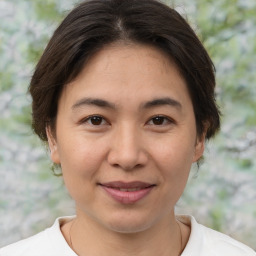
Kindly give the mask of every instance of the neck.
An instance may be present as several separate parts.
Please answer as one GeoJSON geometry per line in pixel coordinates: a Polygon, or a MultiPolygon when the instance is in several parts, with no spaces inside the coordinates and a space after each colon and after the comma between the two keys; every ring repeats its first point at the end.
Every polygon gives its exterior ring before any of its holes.
{"type": "Polygon", "coordinates": [[[135,255],[142,256],[146,255],[149,256],[153,255],[166,256],[179,256],[183,248],[182,241],[181,230],[175,218],[174,213],[166,215],[162,220],[145,230],[134,233],[120,233],[104,227],[86,215],[78,211],[77,214],[77,218],[71,223],[68,231],[69,235],[66,236],[68,241],[73,249],[79,256],[90,255],[97,255],[126,256],[135,255]]]}

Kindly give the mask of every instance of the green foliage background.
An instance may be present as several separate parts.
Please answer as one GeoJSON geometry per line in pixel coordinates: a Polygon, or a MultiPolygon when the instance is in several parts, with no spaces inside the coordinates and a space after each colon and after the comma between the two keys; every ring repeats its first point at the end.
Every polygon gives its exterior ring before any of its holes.
{"type": "MultiPolygon", "coordinates": [[[[201,39],[208,50],[216,66],[217,74],[217,98],[223,114],[222,119],[222,131],[213,141],[208,143],[205,158],[205,162],[198,171],[194,167],[187,188],[177,206],[177,212],[193,214],[201,223],[230,235],[256,249],[256,99],[256,0],[182,0],[180,1],[166,1],[186,17],[201,39]]],[[[30,97],[26,92],[34,67],[56,26],[77,1],[71,0],[0,0],[0,109],[1,113],[0,122],[0,237],[0,246],[10,243],[33,234],[52,224],[55,217],[74,213],[74,206],[65,189],[62,180],[53,176],[50,169],[51,164],[47,155],[47,149],[32,133],[30,126],[30,97]]]]}

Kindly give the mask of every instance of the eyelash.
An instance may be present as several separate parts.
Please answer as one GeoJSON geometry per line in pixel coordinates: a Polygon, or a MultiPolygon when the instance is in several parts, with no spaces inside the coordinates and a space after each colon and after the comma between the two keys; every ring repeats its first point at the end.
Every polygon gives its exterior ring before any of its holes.
{"type": "Polygon", "coordinates": [[[152,117],[151,117],[147,123],[151,122],[149,121],[153,121],[153,120],[158,118],[158,119],[160,118],[164,123],[164,121],[168,123],[162,124],[157,124],[159,125],[153,124],[152,125],[158,126],[162,126],[170,124],[175,124],[175,121],[172,119],[164,115],[157,115],[152,117]]]}
{"type": "MultiPolygon", "coordinates": [[[[170,124],[175,124],[176,122],[172,119],[166,116],[162,115],[158,115],[151,117],[146,123],[146,124],[158,126],[162,126],[170,124]],[[158,121],[156,120],[160,118],[160,120],[161,124],[149,124],[149,122],[158,121]],[[161,123],[166,122],[163,124],[161,123]]],[[[92,115],[85,118],[86,119],[81,120],[80,124],[88,123],[92,126],[99,126],[107,124],[109,124],[109,123],[103,116],[99,115],[92,115]],[[93,118],[97,118],[101,120],[94,120],[96,121],[100,121],[100,123],[98,124],[93,124],[92,121],[93,118]],[[102,121],[106,122],[104,123],[106,124],[102,124],[102,121]]]]}
{"type": "Polygon", "coordinates": [[[83,123],[88,123],[92,126],[98,126],[102,125],[101,122],[104,120],[108,125],[109,123],[103,116],[99,115],[92,115],[90,116],[89,116],[82,120],[81,121],[80,123],[85,124],[83,123]],[[100,118],[101,120],[101,121],[100,124],[96,125],[88,122],[91,122],[93,118],[100,118]]]}

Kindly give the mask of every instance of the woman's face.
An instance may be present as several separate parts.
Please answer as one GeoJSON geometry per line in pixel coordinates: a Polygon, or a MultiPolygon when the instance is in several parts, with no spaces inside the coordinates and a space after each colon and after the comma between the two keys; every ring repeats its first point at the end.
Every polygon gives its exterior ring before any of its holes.
{"type": "Polygon", "coordinates": [[[66,86],[62,93],[59,101],[56,126],[56,138],[52,137],[48,128],[48,135],[52,161],[61,164],[64,180],[68,190],[75,201],[78,212],[92,221],[108,229],[120,232],[135,232],[149,228],[170,217],[174,210],[174,206],[184,190],[192,163],[196,161],[201,157],[204,147],[204,136],[200,140],[197,136],[195,120],[192,103],[184,80],[173,63],[163,53],[156,49],[145,45],[126,45],[116,44],[105,48],[92,57],[77,79],[66,86]]]}

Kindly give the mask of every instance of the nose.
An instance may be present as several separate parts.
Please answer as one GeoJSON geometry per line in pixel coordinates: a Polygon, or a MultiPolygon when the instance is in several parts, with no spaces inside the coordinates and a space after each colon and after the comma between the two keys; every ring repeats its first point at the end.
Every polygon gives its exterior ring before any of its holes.
{"type": "Polygon", "coordinates": [[[142,139],[139,133],[135,128],[129,127],[122,127],[115,132],[111,138],[110,149],[108,156],[108,160],[109,164],[115,167],[118,167],[126,171],[128,171],[145,166],[148,160],[148,155],[145,146],[142,141],[142,139]]]}

